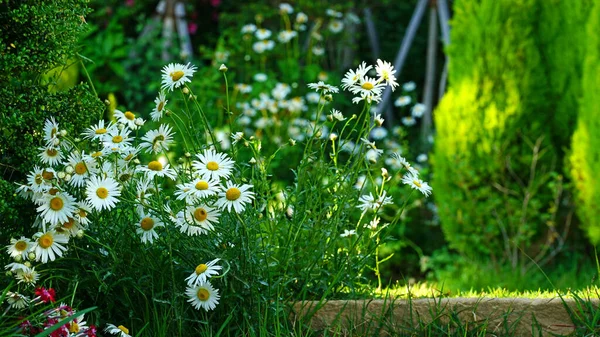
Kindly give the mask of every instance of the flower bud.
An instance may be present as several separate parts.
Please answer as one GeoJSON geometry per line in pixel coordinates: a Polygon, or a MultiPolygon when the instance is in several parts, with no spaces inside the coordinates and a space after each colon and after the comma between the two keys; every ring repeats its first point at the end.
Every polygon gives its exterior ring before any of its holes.
{"type": "Polygon", "coordinates": [[[187,95],[188,94],[190,93],[189,89],[186,87],[185,86],[182,90],[183,93],[187,95]]]}
{"type": "Polygon", "coordinates": [[[69,174],[73,173],[74,169],[72,166],[69,165],[65,167],[65,172],[69,174]]]}
{"type": "Polygon", "coordinates": [[[228,68],[223,64],[219,67],[219,71],[223,72],[227,72],[228,68]]]}

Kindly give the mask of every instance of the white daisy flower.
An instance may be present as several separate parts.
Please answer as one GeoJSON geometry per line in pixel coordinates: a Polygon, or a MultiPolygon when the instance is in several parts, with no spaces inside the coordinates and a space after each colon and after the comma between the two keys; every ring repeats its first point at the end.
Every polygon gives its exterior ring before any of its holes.
{"type": "Polygon", "coordinates": [[[398,153],[397,152],[393,152],[391,156],[398,161],[398,162],[403,168],[407,170],[408,173],[418,175],[418,171],[413,167],[410,164],[407,160],[398,153]]]}
{"type": "Polygon", "coordinates": [[[25,263],[14,262],[12,263],[10,263],[7,265],[5,267],[6,270],[12,272],[26,271],[30,270],[30,267],[29,266],[24,264],[25,263]]]}
{"type": "Polygon", "coordinates": [[[116,128],[116,125],[112,123],[112,122],[107,125],[105,125],[105,121],[103,120],[99,120],[97,124],[92,126],[87,129],[81,134],[85,139],[96,140],[102,139],[104,136],[106,134],[114,128],[116,128]]]}
{"type": "Polygon", "coordinates": [[[27,306],[30,301],[29,297],[26,296],[18,293],[8,291],[6,295],[6,300],[9,305],[9,308],[19,309],[23,309],[27,306]]]}
{"type": "Polygon", "coordinates": [[[293,7],[290,4],[286,3],[280,3],[279,8],[280,12],[288,14],[292,14],[294,11],[293,7]]]}
{"type": "Polygon", "coordinates": [[[131,130],[135,130],[138,129],[138,125],[136,123],[136,116],[133,112],[129,111],[123,112],[121,110],[115,109],[113,115],[117,122],[126,126],[131,130]]]}
{"type": "Polygon", "coordinates": [[[86,198],[96,211],[101,211],[104,209],[109,210],[115,207],[115,205],[119,202],[118,198],[121,194],[120,187],[116,181],[111,177],[102,178],[98,176],[92,176],[88,182],[86,188],[86,198]]]}
{"type": "Polygon", "coordinates": [[[91,212],[92,210],[92,206],[86,201],[81,201],[77,203],[77,208],[74,214],[73,215],[74,219],[80,223],[81,225],[86,226],[90,224],[90,220],[88,216],[91,212]]]}
{"type": "Polygon", "coordinates": [[[104,148],[109,151],[115,152],[119,152],[124,151],[130,148],[132,139],[129,137],[130,131],[128,128],[123,128],[120,130],[117,128],[112,128],[102,139],[104,148]]]}
{"type": "Polygon", "coordinates": [[[224,210],[227,209],[230,213],[233,208],[236,213],[240,213],[244,211],[245,207],[245,204],[250,203],[254,198],[254,193],[248,190],[253,186],[247,184],[241,185],[237,185],[227,181],[224,191],[219,192],[219,198],[216,202],[216,206],[224,210]]]}
{"type": "Polygon", "coordinates": [[[144,243],[148,243],[148,242],[152,244],[154,239],[158,239],[158,235],[155,230],[156,228],[160,227],[164,227],[164,225],[160,219],[150,212],[145,212],[141,207],[138,211],[140,221],[136,225],[136,233],[141,236],[141,242],[144,243]]]}
{"type": "Polygon", "coordinates": [[[326,10],[326,15],[332,17],[338,18],[342,18],[343,16],[343,14],[342,13],[335,10],[329,8],[329,9],[326,10]]]}
{"type": "Polygon", "coordinates": [[[428,197],[432,192],[432,188],[428,184],[428,183],[421,180],[416,173],[408,173],[402,177],[402,182],[405,184],[409,185],[411,188],[419,190],[424,196],[428,197]]]}
{"type": "Polygon", "coordinates": [[[164,91],[160,91],[162,92],[159,92],[159,96],[154,99],[155,106],[153,110],[150,114],[151,118],[153,121],[157,121],[161,119],[163,114],[164,109],[168,101],[166,98],[164,91]]]}
{"type": "Polygon", "coordinates": [[[20,256],[24,260],[26,259],[28,254],[32,247],[30,239],[23,236],[19,239],[11,238],[10,243],[7,247],[7,253],[13,258],[20,256]]]}
{"type": "Polygon", "coordinates": [[[33,237],[36,241],[32,249],[34,250],[36,257],[36,261],[40,261],[43,263],[47,263],[49,261],[54,261],[58,257],[62,257],[63,252],[68,249],[62,245],[68,243],[69,239],[67,235],[58,234],[53,230],[49,231],[36,233],[33,237]]]}
{"type": "Polygon", "coordinates": [[[193,161],[192,166],[197,172],[197,174],[208,179],[213,179],[228,178],[231,174],[235,162],[229,158],[225,153],[218,153],[212,149],[207,149],[201,154],[197,154],[198,161],[193,161]]]}
{"type": "Polygon", "coordinates": [[[416,161],[420,163],[426,162],[428,159],[428,155],[424,153],[422,153],[417,156],[416,161]]]}
{"type": "Polygon", "coordinates": [[[216,195],[221,192],[222,188],[218,179],[211,179],[197,178],[186,184],[178,185],[179,192],[183,192],[176,198],[179,200],[188,199],[188,201],[193,201],[199,199],[203,199],[212,196],[216,195]]]}
{"type": "Polygon", "coordinates": [[[220,214],[219,210],[204,204],[200,204],[196,206],[188,206],[185,210],[178,213],[177,218],[176,226],[180,227],[180,231],[190,236],[205,234],[215,229],[213,224],[218,222],[220,214]]]}
{"type": "Polygon", "coordinates": [[[187,282],[188,286],[195,286],[207,282],[209,278],[215,275],[219,275],[219,271],[223,267],[215,264],[221,259],[218,258],[211,261],[206,263],[207,264],[202,263],[197,266],[192,274],[185,279],[187,282]]]}
{"type": "Polygon", "coordinates": [[[323,47],[319,46],[314,46],[311,50],[313,54],[317,56],[321,56],[324,55],[325,51],[325,49],[323,47]]]}
{"type": "Polygon", "coordinates": [[[369,76],[365,76],[360,78],[357,84],[349,88],[352,93],[356,95],[360,94],[361,95],[367,95],[375,97],[381,95],[382,91],[385,87],[385,84],[381,83],[373,78],[367,77],[369,76]]]}
{"type": "Polygon", "coordinates": [[[188,300],[194,307],[196,309],[202,308],[207,311],[214,309],[218,303],[220,296],[217,289],[214,289],[209,281],[186,289],[186,295],[189,297],[188,300]]]}
{"type": "Polygon", "coordinates": [[[68,221],[68,217],[73,214],[76,209],[75,199],[66,192],[57,192],[51,195],[51,191],[42,196],[42,203],[37,209],[43,219],[52,225],[57,225],[68,221]]]}
{"type": "Polygon", "coordinates": [[[303,24],[307,22],[308,21],[308,17],[305,13],[301,12],[298,12],[295,19],[296,23],[301,24],[303,24]]]}
{"type": "Polygon", "coordinates": [[[404,83],[403,86],[403,90],[408,92],[413,91],[416,87],[416,86],[415,82],[409,81],[411,82],[404,83]]]}
{"type": "Polygon", "coordinates": [[[381,140],[387,137],[388,133],[387,129],[386,129],[383,127],[375,127],[377,128],[373,128],[370,134],[371,137],[376,140],[381,140]]]}
{"type": "Polygon", "coordinates": [[[332,109],[331,114],[331,120],[343,121],[346,119],[340,111],[335,109],[332,109]]]}
{"type": "Polygon", "coordinates": [[[412,116],[408,116],[406,117],[402,117],[401,120],[402,124],[404,124],[406,126],[412,126],[416,124],[416,121],[414,117],[412,116]]]}
{"type": "Polygon", "coordinates": [[[242,132],[231,133],[232,143],[234,145],[238,143],[238,142],[244,138],[244,133],[242,132]]]}
{"type": "Polygon", "coordinates": [[[163,151],[167,152],[169,148],[173,142],[173,135],[172,130],[169,125],[161,124],[158,130],[150,130],[143,136],[142,141],[139,147],[146,150],[146,153],[158,153],[163,151]]]}
{"type": "Polygon", "coordinates": [[[418,103],[414,105],[411,110],[411,115],[416,118],[418,118],[422,117],[426,109],[426,108],[425,104],[419,103],[418,103]]]}
{"type": "Polygon", "coordinates": [[[56,226],[55,231],[56,229],[57,233],[64,234],[69,234],[70,237],[73,237],[77,235],[82,229],[81,224],[74,218],[76,217],[69,217],[67,221],[61,224],[56,226]]]}
{"type": "Polygon", "coordinates": [[[292,30],[284,30],[279,33],[278,33],[277,37],[278,41],[285,44],[285,43],[289,43],[291,40],[297,36],[297,32],[292,30]]]}
{"type": "Polygon", "coordinates": [[[96,165],[96,161],[92,158],[90,156],[86,156],[83,152],[74,151],[69,154],[66,165],[73,168],[72,176],[68,183],[73,186],[78,187],[85,185],[85,181],[92,175],[95,175],[97,172],[96,165]]]}
{"type": "Polygon", "coordinates": [[[259,40],[265,40],[271,37],[272,33],[270,30],[263,28],[261,28],[256,30],[255,35],[259,40]]]}
{"type": "Polygon", "coordinates": [[[27,180],[29,186],[33,192],[39,193],[48,191],[51,188],[52,184],[46,180],[51,180],[54,176],[54,169],[50,169],[47,171],[35,165],[34,168],[28,175],[27,180]]]}
{"type": "Polygon", "coordinates": [[[175,169],[170,168],[168,163],[164,165],[159,161],[156,160],[149,162],[147,166],[138,166],[137,171],[144,173],[148,180],[152,180],[155,176],[162,177],[162,178],[166,177],[172,180],[176,180],[177,176],[175,169]]]}
{"type": "Polygon", "coordinates": [[[381,115],[382,114],[375,114],[374,119],[375,124],[378,126],[382,126],[384,122],[384,120],[381,115]]]}
{"type": "Polygon", "coordinates": [[[149,197],[154,194],[161,191],[159,190],[157,192],[152,180],[150,180],[146,177],[143,177],[137,181],[136,188],[136,197],[139,203],[142,204],[149,202],[149,197]]]}
{"type": "Polygon", "coordinates": [[[104,331],[113,335],[118,335],[118,337],[132,337],[129,333],[129,329],[122,325],[116,326],[112,324],[107,324],[106,329],[105,327],[104,331]]]}
{"type": "Polygon", "coordinates": [[[356,235],[356,231],[354,230],[344,230],[344,231],[341,235],[340,233],[340,237],[347,237],[351,236],[356,235]]]}
{"type": "Polygon", "coordinates": [[[342,21],[338,20],[331,20],[328,26],[329,31],[333,33],[333,34],[337,34],[344,30],[344,24],[342,21]]]}
{"type": "Polygon", "coordinates": [[[58,139],[60,135],[58,123],[55,121],[54,117],[49,118],[51,119],[46,119],[44,125],[44,136],[43,138],[46,143],[46,147],[55,147],[56,144],[55,144],[58,139]]]}
{"type": "Polygon", "coordinates": [[[35,267],[29,268],[31,269],[17,271],[15,278],[19,281],[16,283],[25,283],[23,284],[34,286],[37,282],[38,281],[40,276],[38,272],[36,270],[35,272],[35,267]]]}
{"type": "Polygon", "coordinates": [[[253,77],[253,79],[257,82],[265,82],[268,78],[268,76],[266,74],[262,73],[256,73],[253,77]]]}
{"type": "Polygon", "coordinates": [[[399,85],[396,81],[396,77],[394,75],[396,71],[391,63],[378,59],[375,69],[379,77],[379,81],[385,81],[392,89],[392,91],[395,91],[395,88],[399,85]]]}
{"type": "Polygon", "coordinates": [[[182,86],[187,82],[191,82],[191,78],[197,69],[197,68],[189,63],[185,65],[176,63],[172,63],[162,68],[162,89],[167,89],[171,91],[182,86]]]}
{"type": "Polygon", "coordinates": [[[64,158],[62,152],[59,148],[49,147],[41,147],[38,149],[42,152],[39,155],[41,162],[46,165],[53,166],[54,166],[60,163],[63,159],[64,158]]]}
{"type": "Polygon", "coordinates": [[[370,192],[368,196],[366,195],[361,196],[358,200],[360,204],[356,207],[365,212],[369,210],[374,211],[379,211],[384,205],[393,204],[392,198],[386,195],[386,191],[384,191],[381,197],[375,198],[370,192]]]}
{"type": "Polygon", "coordinates": [[[326,84],[322,81],[320,81],[316,83],[309,83],[308,86],[309,88],[314,90],[323,94],[334,93],[338,93],[339,89],[336,87],[332,85],[326,84]]]}
{"type": "Polygon", "coordinates": [[[402,96],[398,97],[394,103],[395,106],[399,107],[403,107],[408,105],[411,103],[412,99],[410,96],[404,95],[406,96],[402,96]]]}
{"type": "MultiPolygon", "coordinates": [[[[252,92],[252,86],[248,84],[241,83],[237,83],[236,85],[235,83],[234,89],[238,91],[243,94],[247,94],[252,92]]],[[[239,101],[238,104],[240,103],[239,101]]]]}
{"type": "Polygon", "coordinates": [[[241,30],[242,34],[250,34],[255,32],[257,28],[256,25],[252,24],[247,24],[243,26],[241,30]]]}

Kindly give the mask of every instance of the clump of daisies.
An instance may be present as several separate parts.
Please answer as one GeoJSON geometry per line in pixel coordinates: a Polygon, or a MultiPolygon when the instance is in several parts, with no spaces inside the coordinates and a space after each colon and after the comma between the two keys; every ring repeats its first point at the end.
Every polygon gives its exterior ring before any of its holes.
{"type": "MultiPolygon", "coordinates": [[[[18,185],[18,194],[34,203],[38,215],[32,229],[34,233],[31,237],[24,236],[12,238],[5,251],[14,261],[5,267],[22,287],[34,287],[40,278],[39,266],[52,262],[66,255],[74,240],[84,237],[89,229],[98,229],[103,225],[95,222],[100,217],[108,218],[117,210],[131,213],[133,220],[124,227],[139,239],[141,245],[167,245],[166,230],[173,227],[184,237],[215,236],[223,216],[236,218],[252,205],[254,198],[253,185],[242,182],[236,172],[235,161],[226,153],[219,151],[215,146],[203,145],[196,154],[186,153],[189,160],[173,164],[169,162],[167,154],[176,146],[174,124],[162,123],[155,129],[140,131],[146,122],[134,112],[115,110],[113,121],[101,120],[83,131],[78,139],[72,138],[60,129],[56,120],[51,118],[46,121],[44,129],[44,146],[40,147],[39,164],[29,173],[27,182],[18,185]],[[172,197],[161,188],[166,182],[175,186],[172,197]]],[[[194,294],[190,302],[196,309],[214,310],[219,300],[219,291],[208,282],[221,268],[214,259],[195,268],[196,275],[185,294],[194,294]]],[[[172,63],[162,70],[162,90],[158,95],[152,117],[157,123],[162,121],[167,102],[166,94],[177,89],[183,90],[190,81],[196,68],[194,66],[172,63]]]]}
{"type": "Polygon", "coordinates": [[[370,71],[373,69],[373,65],[368,65],[363,61],[356,70],[350,69],[344,76],[342,80],[342,88],[356,95],[352,100],[353,103],[357,104],[363,100],[370,104],[373,102],[380,102],[384,88],[389,85],[393,91],[398,85],[395,75],[396,71],[391,63],[378,59],[374,68],[375,76],[370,75],[370,71]]]}

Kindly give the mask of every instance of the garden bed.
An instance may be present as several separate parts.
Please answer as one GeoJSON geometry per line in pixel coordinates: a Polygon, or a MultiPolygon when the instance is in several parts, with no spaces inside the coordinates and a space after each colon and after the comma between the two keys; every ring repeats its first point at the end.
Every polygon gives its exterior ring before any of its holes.
{"type": "MultiPolygon", "coordinates": [[[[568,335],[573,333],[576,327],[564,305],[566,304],[574,311],[580,308],[581,302],[570,298],[535,299],[523,298],[441,298],[437,299],[385,300],[355,300],[349,301],[337,300],[325,302],[315,313],[313,309],[318,302],[301,302],[294,304],[292,318],[295,323],[302,320],[312,329],[318,331],[327,331],[344,335],[354,335],[367,332],[371,335],[376,332],[383,336],[429,332],[438,335],[437,331],[443,334],[460,329],[482,331],[497,336],[527,336],[531,335],[544,336],[568,335]]],[[[600,302],[593,299],[590,303],[596,308],[600,302]]]]}

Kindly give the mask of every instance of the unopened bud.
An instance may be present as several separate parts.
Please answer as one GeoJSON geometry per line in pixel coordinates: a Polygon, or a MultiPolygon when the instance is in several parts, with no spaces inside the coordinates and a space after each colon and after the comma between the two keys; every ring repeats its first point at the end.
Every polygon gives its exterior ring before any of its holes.
{"type": "Polygon", "coordinates": [[[28,258],[29,260],[33,260],[37,257],[36,256],[34,252],[30,252],[28,255],[28,258]]]}
{"type": "Polygon", "coordinates": [[[335,141],[338,137],[339,136],[335,133],[331,133],[329,136],[329,138],[331,141],[335,141]]]}
{"type": "Polygon", "coordinates": [[[253,156],[249,161],[249,164],[254,165],[258,162],[256,160],[253,156]]]}
{"type": "Polygon", "coordinates": [[[17,262],[21,262],[22,260],[22,256],[20,255],[18,255],[14,257],[14,260],[17,262]]]}
{"type": "Polygon", "coordinates": [[[328,94],[324,96],[324,99],[329,102],[332,102],[333,100],[332,95],[330,94],[328,94]]]}
{"type": "Polygon", "coordinates": [[[72,176],[71,174],[66,174],[64,178],[65,182],[66,180],[67,182],[71,180],[72,176]]]}
{"type": "Polygon", "coordinates": [[[61,138],[62,137],[64,137],[68,134],[66,130],[65,131],[64,129],[60,131],[61,138]]]}
{"type": "Polygon", "coordinates": [[[57,175],[59,179],[64,179],[66,175],[65,172],[61,171],[57,172],[57,175]]]}
{"type": "Polygon", "coordinates": [[[31,268],[32,265],[31,264],[29,261],[25,261],[23,264],[28,268],[31,268]]]}
{"type": "Polygon", "coordinates": [[[289,141],[288,141],[291,146],[295,146],[296,144],[296,140],[295,140],[291,138],[290,137],[289,141]]]}
{"type": "Polygon", "coordinates": [[[74,169],[73,167],[69,165],[70,166],[66,166],[65,168],[65,172],[69,174],[73,173],[74,169]]]}
{"type": "Polygon", "coordinates": [[[382,173],[381,173],[383,178],[386,179],[389,177],[389,174],[386,168],[381,168],[382,173]]]}
{"type": "Polygon", "coordinates": [[[184,157],[190,158],[191,157],[191,153],[187,152],[186,151],[184,155],[186,156],[184,157]]]}
{"type": "Polygon", "coordinates": [[[186,87],[185,86],[182,90],[183,93],[187,95],[188,94],[190,93],[189,89],[186,87]]]}
{"type": "Polygon", "coordinates": [[[223,72],[227,72],[228,68],[223,64],[219,67],[219,71],[223,72]]]}

